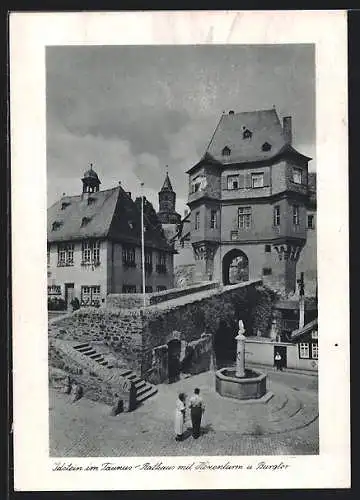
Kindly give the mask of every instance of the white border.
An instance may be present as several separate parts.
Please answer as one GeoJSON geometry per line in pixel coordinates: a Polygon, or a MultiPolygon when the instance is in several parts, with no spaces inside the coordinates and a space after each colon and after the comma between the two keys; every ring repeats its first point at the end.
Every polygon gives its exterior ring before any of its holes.
{"type": "MultiPolygon", "coordinates": [[[[14,478],[16,490],[74,490],[248,488],[332,488],[349,487],[350,482],[348,264],[347,143],[347,28],[345,11],[287,11],[191,12],[68,13],[12,13],[10,23],[12,207],[14,401],[14,478]],[[76,44],[118,45],[125,44],[192,44],[196,43],[233,44],[286,43],[316,43],[316,87],[318,207],[318,253],[320,349],[320,456],[266,457],[267,462],[276,463],[281,461],[291,465],[286,472],[235,471],[172,473],[52,472],[48,452],[48,398],[46,298],[43,292],[46,288],[46,162],[45,123],[45,46],[76,44]]],[[[231,463],[258,463],[261,457],[230,457],[231,463]]],[[[174,464],[185,462],[181,457],[168,457],[165,462],[174,464]]],[[[130,463],[135,459],[116,459],[117,463],[130,463]]],[[[97,459],[79,459],[82,464],[90,461],[96,463],[97,459]]],[[[212,463],[222,462],[221,457],[212,457],[212,463]]]]}

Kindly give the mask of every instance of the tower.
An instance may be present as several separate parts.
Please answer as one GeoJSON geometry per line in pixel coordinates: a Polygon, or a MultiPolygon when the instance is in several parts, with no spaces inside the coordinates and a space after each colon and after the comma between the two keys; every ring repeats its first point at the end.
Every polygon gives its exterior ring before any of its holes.
{"type": "Polygon", "coordinates": [[[284,117],[282,125],[275,109],[236,113],[232,111],[222,115],[203,157],[187,171],[189,175],[189,188],[188,205],[191,210],[191,238],[199,281],[214,279],[227,285],[254,279],[260,279],[273,288],[291,295],[296,289],[296,265],[307,237],[306,218],[306,208],[308,201],[308,164],[311,159],[297,151],[292,145],[292,121],[290,116],[284,117]]]}
{"type": "Polygon", "coordinates": [[[166,172],[165,180],[161,189],[158,194],[159,200],[159,211],[157,215],[159,219],[162,224],[176,224],[180,223],[181,217],[175,210],[176,202],[176,194],[173,189],[168,173],[166,172]]]}
{"type": "Polygon", "coordinates": [[[83,193],[92,193],[97,192],[99,191],[99,187],[101,183],[96,172],[93,169],[93,165],[94,164],[90,163],[90,169],[85,172],[83,178],[81,179],[83,184],[83,193]]]}

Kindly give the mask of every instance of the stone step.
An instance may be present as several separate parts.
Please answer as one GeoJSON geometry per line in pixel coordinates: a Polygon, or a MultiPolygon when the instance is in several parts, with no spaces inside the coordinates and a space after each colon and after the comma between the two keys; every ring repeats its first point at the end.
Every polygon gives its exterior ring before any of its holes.
{"type": "Polygon", "coordinates": [[[147,383],[145,383],[145,385],[138,390],[137,391],[137,399],[143,395],[144,394],[152,390],[153,386],[147,383]]]}
{"type": "Polygon", "coordinates": [[[137,397],[137,404],[144,402],[146,400],[154,395],[158,392],[157,388],[153,386],[149,386],[149,390],[148,390],[141,394],[143,395],[137,397]]]}
{"type": "Polygon", "coordinates": [[[123,369],[121,370],[120,370],[119,374],[120,376],[129,377],[127,376],[133,373],[132,370],[128,369],[123,369]]]}
{"type": "Polygon", "coordinates": [[[87,354],[89,352],[94,351],[92,347],[90,345],[89,347],[85,347],[83,348],[77,349],[77,351],[83,354],[87,354]]]}
{"type": "Polygon", "coordinates": [[[85,354],[86,356],[90,356],[94,354],[97,354],[96,350],[92,349],[91,350],[84,352],[86,351],[82,351],[82,354],[85,354]]]}
{"type": "Polygon", "coordinates": [[[73,346],[75,347],[73,348],[78,350],[84,348],[90,347],[90,344],[88,343],[82,343],[84,344],[80,344],[76,346],[73,346]]]}
{"type": "Polygon", "coordinates": [[[135,384],[134,384],[136,389],[138,390],[142,388],[147,384],[145,380],[140,379],[139,381],[135,382],[135,384]]]}
{"type": "Polygon", "coordinates": [[[104,360],[97,360],[98,363],[103,366],[107,366],[108,365],[108,361],[107,361],[103,359],[104,360]]]}
{"type": "Polygon", "coordinates": [[[109,368],[107,369],[110,369],[115,368],[113,367],[115,366],[111,365],[106,366],[109,368]]]}
{"type": "Polygon", "coordinates": [[[94,354],[91,354],[89,357],[92,359],[97,360],[101,358],[104,359],[102,355],[98,353],[94,354]]]}

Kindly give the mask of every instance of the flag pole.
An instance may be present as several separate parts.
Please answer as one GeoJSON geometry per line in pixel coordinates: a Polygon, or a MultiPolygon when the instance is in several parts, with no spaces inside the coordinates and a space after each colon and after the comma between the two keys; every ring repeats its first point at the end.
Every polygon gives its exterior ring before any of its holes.
{"type": "Polygon", "coordinates": [[[145,277],[145,259],[144,238],[144,199],[143,190],[144,184],[142,181],[141,186],[141,252],[142,256],[141,260],[142,270],[142,288],[143,300],[143,304],[144,308],[146,306],[145,277]]]}

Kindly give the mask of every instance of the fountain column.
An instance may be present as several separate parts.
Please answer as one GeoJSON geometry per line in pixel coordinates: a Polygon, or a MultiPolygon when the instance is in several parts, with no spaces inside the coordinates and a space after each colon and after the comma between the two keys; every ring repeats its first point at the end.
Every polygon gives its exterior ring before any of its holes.
{"type": "Polygon", "coordinates": [[[237,345],[236,368],[236,377],[242,378],[245,377],[245,342],[246,338],[244,335],[245,331],[242,320],[239,320],[239,330],[237,335],[234,339],[237,341],[237,345]]]}

